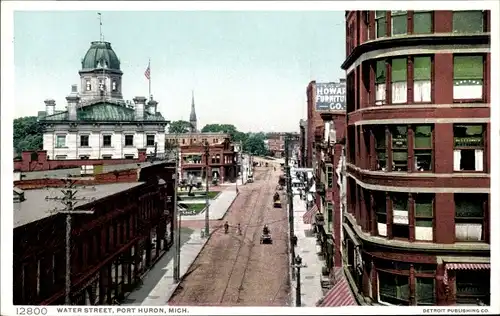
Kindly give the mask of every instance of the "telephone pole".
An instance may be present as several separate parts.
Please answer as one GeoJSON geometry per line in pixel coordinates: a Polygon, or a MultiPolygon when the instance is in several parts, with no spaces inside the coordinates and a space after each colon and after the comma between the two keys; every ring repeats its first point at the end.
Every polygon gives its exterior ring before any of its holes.
{"type": "Polygon", "coordinates": [[[175,179],[174,189],[173,204],[173,226],[174,236],[173,240],[174,244],[174,262],[173,277],[175,282],[180,282],[180,242],[181,238],[180,236],[181,220],[181,216],[178,209],[177,204],[177,195],[179,179],[178,165],[179,161],[179,148],[176,143],[175,152],[175,167],[174,171],[175,179]]]}
{"type": "MultiPolygon", "coordinates": [[[[46,196],[45,200],[50,200],[59,201],[66,207],[63,209],[54,209],[53,212],[66,214],[65,250],[66,254],[65,262],[66,266],[65,273],[65,305],[71,305],[71,241],[72,223],[71,218],[73,214],[93,214],[94,210],[75,210],[76,203],[85,201],[89,202],[95,199],[94,198],[90,199],[86,198],[77,198],[76,195],[77,192],[76,187],[76,180],[63,179],[66,183],[64,188],[62,191],[64,197],[52,197],[46,196]]],[[[95,188],[91,188],[91,190],[95,190],[95,188]]]]}
{"type": "Polygon", "coordinates": [[[206,165],[206,195],[205,222],[205,235],[207,239],[209,236],[209,157],[210,159],[209,145],[208,141],[205,141],[205,145],[206,165]]]}
{"type": "MultiPolygon", "coordinates": [[[[292,185],[290,168],[289,163],[289,149],[290,141],[289,136],[287,133],[285,136],[285,159],[286,183],[286,187],[288,198],[289,211],[289,215],[290,237],[289,235],[290,243],[290,247],[291,257],[293,261],[295,257],[295,253],[294,234],[294,221],[293,198],[293,193],[291,185],[292,185]]],[[[294,274],[292,274],[292,279],[294,278],[294,274]]]]}

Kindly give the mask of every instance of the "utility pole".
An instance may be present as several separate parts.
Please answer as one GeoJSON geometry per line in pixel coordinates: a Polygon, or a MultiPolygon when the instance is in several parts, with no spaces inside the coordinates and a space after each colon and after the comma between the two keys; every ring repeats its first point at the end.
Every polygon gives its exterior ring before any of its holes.
{"type": "Polygon", "coordinates": [[[207,140],[205,143],[206,167],[206,200],[205,221],[205,235],[207,239],[209,236],[209,157],[210,159],[209,144],[207,140]]]}
{"type": "MultiPolygon", "coordinates": [[[[86,198],[76,198],[77,191],[75,186],[76,184],[76,180],[63,179],[66,183],[64,188],[62,191],[64,197],[52,197],[46,196],[45,200],[50,200],[59,201],[66,207],[63,209],[55,209],[51,211],[66,214],[65,248],[66,258],[65,262],[66,266],[65,273],[65,305],[71,305],[71,239],[72,225],[71,216],[74,214],[93,214],[94,210],[75,210],[76,203],[84,201],[89,202],[95,199],[94,198],[90,199],[86,198]]],[[[95,191],[95,187],[90,189],[95,191]]]]}
{"type": "Polygon", "coordinates": [[[179,148],[176,143],[175,154],[175,167],[174,171],[175,179],[174,189],[173,204],[173,213],[174,247],[174,261],[173,278],[176,283],[180,281],[180,242],[181,238],[180,236],[181,220],[181,216],[177,206],[177,199],[179,179],[178,165],[179,161],[179,148]]]}
{"type": "MultiPolygon", "coordinates": [[[[293,198],[293,193],[291,185],[292,184],[291,179],[291,175],[289,163],[289,146],[290,142],[288,133],[285,137],[285,157],[286,185],[288,198],[289,210],[289,215],[290,235],[289,237],[290,241],[290,245],[291,259],[295,258],[295,254],[294,233],[294,221],[293,198]]],[[[292,274],[292,279],[294,278],[294,274],[292,274]]]]}
{"type": "Polygon", "coordinates": [[[296,307],[301,307],[301,273],[301,268],[307,267],[307,265],[303,264],[302,263],[302,259],[298,254],[294,259],[294,264],[292,265],[296,270],[296,281],[297,279],[296,288],[296,307]]]}

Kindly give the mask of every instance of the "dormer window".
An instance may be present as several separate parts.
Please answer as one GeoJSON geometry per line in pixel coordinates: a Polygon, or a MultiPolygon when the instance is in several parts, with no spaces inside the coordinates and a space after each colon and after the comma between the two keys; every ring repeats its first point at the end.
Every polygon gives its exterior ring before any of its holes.
{"type": "Polygon", "coordinates": [[[86,82],[86,91],[91,91],[91,83],[89,79],[87,79],[86,82]]]}
{"type": "Polygon", "coordinates": [[[104,82],[105,81],[101,79],[100,81],[99,79],[99,87],[100,91],[104,91],[105,89],[104,82]]]}

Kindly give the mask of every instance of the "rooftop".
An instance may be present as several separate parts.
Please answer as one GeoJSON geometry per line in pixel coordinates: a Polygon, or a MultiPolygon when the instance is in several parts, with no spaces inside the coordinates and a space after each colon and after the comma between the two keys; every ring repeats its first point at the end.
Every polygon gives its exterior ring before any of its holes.
{"type": "MultiPolygon", "coordinates": [[[[24,190],[25,201],[13,203],[14,219],[14,228],[16,228],[30,223],[56,214],[55,209],[63,209],[63,204],[59,201],[49,200],[45,200],[46,197],[62,197],[61,188],[48,188],[46,189],[24,190]]],[[[81,202],[75,206],[76,208],[81,209],[87,204],[103,198],[139,186],[145,182],[133,182],[131,183],[122,183],[98,185],[90,186],[96,190],[83,189],[76,194],[76,198],[88,198],[89,202],[81,202]]]]}

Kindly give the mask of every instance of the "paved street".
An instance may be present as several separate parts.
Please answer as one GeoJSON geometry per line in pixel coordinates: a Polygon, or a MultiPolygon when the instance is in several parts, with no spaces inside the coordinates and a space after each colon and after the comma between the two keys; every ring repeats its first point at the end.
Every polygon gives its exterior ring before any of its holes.
{"type": "Polygon", "coordinates": [[[279,209],[273,208],[272,200],[279,173],[270,168],[255,168],[255,182],[241,187],[239,195],[221,223],[227,220],[231,226],[229,234],[225,235],[222,228],[216,229],[169,301],[169,305],[228,306],[287,306],[289,302],[289,267],[287,249],[287,219],[285,208],[279,209]],[[260,238],[264,224],[268,224],[273,238],[273,244],[260,244],[260,238]],[[240,223],[242,231],[240,236],[237,231],[237,223],[240,223]]]}

